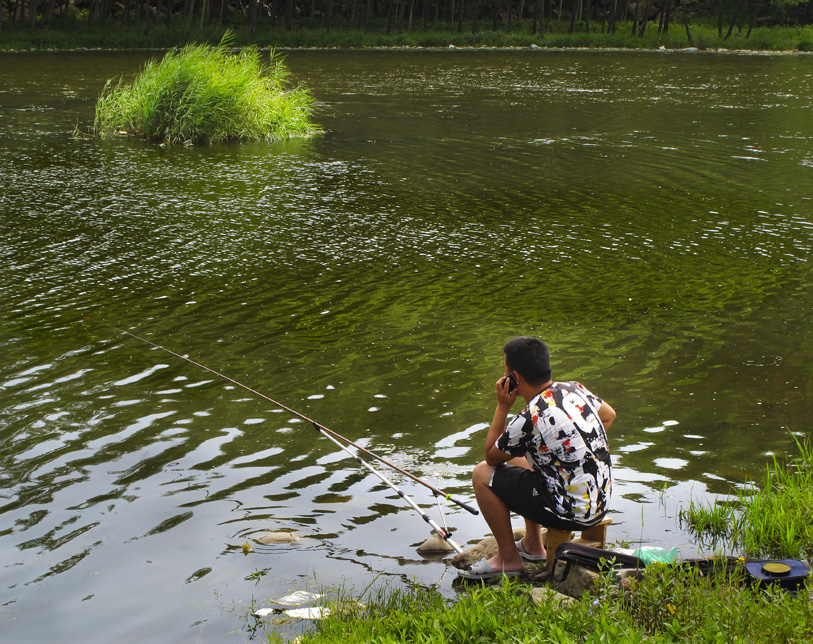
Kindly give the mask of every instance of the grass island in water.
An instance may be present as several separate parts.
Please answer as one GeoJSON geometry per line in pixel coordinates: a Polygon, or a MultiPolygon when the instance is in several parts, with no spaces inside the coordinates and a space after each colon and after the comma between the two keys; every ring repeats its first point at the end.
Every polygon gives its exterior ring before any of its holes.
{"type": "Polygon", "coordinates": [[[166,143],[217,143],[231,141],[273,141],[314,134],[318,129],[311,121],[313,99],[305,87],[288,87],[289,72],[280,58],[272,53],[269,66],[263,65],[258,48],[251,46],[234,53],[229,48],[228,33],[217,47],[193,44],[178,51],[169,51],[160,62],[150,61],[132,83],[108,81],[97,103],[94,130],[101,136],[124,134],[166,143]]]}

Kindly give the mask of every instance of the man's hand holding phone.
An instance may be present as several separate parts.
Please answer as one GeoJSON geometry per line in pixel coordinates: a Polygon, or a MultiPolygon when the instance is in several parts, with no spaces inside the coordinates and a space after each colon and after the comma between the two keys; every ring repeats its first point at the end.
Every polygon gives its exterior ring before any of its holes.
{"type": "Polygon", "coordinates": [[[496,395],[498,404],[506,406],[510,408],[513,404],[516,398],[517,394],[518,381],[514,373],[510,373],[510,374],[499,379],[496,384],[496,395]]]}

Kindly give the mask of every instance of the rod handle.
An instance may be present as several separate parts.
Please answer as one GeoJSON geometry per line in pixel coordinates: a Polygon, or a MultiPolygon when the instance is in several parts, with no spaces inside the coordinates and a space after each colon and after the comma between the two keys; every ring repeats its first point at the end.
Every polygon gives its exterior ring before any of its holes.
{"type": "Polygon", "coordinates": [[[471,506],[464,502],[454,498],[450,495],[446,495],[446,499],[454,503],[460,507],[466,510],[470,513],[474,515],[480,515],[479,510],[471,506]]]}

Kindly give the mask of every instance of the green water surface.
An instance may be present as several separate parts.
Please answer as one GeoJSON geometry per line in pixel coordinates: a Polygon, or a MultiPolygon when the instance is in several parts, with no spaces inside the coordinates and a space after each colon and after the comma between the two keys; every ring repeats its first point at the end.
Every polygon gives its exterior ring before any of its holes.
{"type": "MultiPolygon", "coordinates": [[[[294,590],[342,584],[362,589],[374,579],[435,584],[451,593],[452,567],[418,557],[414,548],[428,536],[425,524],[400,499],[306,424],[223,380],[104,325],[129,330],[252,386],[468,501],[470,468],[480,459],[506,338],[536,334],[551,344],[556,378],[580,380],[619,411],[610,435],[616,479],[610,539],[698,550],[676,522],[678,508],[693,498],[710,501],[760,476],[770,455],[793,455],[793,437],[810,435],[813,370],[811,255],[813,228],[813,56],[645,52],[539,51],[290,52],[287,66],[315,95],[323,137],[284,143],[169,148],[123,139],[74,138],[92,125],[94,102],[108,77],[133,75],[156,52],[0,54],[0,488],[0,618],[8,641],[156,642],[243,641],[252,597],[261,606],[294,590]],[[251,540],[266,530],[296,531],[304,538],[295,544],[261,545],[251,540]]],[[[464,545],[488,533],[484,520],[445,504],[445,516],[464,545]]],[[[386,472],[438,520],[431,495],[411,480],[386,472]]]]}

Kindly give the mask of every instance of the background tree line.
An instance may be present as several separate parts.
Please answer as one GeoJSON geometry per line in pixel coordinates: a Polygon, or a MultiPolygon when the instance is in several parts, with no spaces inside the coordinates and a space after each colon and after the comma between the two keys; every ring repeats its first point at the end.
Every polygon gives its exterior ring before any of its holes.
{"type": "Polygon", "coordinates": [[[363,30],[386,29],[387,33],[442,27],[452,30],[512,30],[520,23],[529,23],[532,32],[544,33],[546,23],[554,21],[571,31],[600,29],[614,34],[620,21],[631,21],[633,34],[643,35],[648,25],[657,25],[658,32],[668,30],[671,21],[679,15],[690,41],[689,20],[717,20],[719,36],[728,37],[735,26],[751,30],[755,25],[791,24],[808,25],[813,22],[813,0],[0,0],[0,37],[4,21],[27,26],[32,33],[39,28],[51,26],[67,29],[80,22],[93,27],[114,24],[129,26],[142,24],[146,32],[159,21],[169,27],[180,24],[202,28],[215,24],[229,26],[242,25],[255,34],[260,24],[282,27],[288,31],[311,28],[330,30],[335,25],[363,30]]]}

